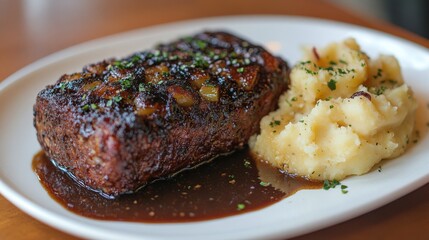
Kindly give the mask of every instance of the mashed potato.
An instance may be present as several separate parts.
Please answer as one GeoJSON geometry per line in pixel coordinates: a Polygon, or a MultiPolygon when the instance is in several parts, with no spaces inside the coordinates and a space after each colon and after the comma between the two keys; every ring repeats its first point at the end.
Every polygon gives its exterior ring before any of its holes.
{"type": "Polygon", "coordinates": [[[321,50],[309,49],[305,52],[304,60],[296,65],[291,72],[291,89],[281,96],[278,109],[261,119],[261,134],[251,138],[250,145],[252,151],[273,165],[290,173],[318,180],[340,180],[349,175],[360,175],[366,173],[377,163],[383,159],[395,157],[403,153],[412,135],[415,119],[415,112],[417,105],[410,88],[404,83],[398,61],[392,56],[382,55],[374,60],[368,58],[354,39],[348,39],[341,43],[334,43],[321,50]]]}

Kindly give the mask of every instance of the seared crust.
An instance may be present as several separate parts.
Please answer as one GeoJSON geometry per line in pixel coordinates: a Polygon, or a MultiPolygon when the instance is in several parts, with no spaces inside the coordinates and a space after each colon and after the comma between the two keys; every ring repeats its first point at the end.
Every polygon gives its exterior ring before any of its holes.
{"type": "Polygon", "coordinates": [[[39,141],[46,154],[82,184],[107,196],[115,196],[133,191],[155,179],[167,177],[181,170],[230,152],[242,147],[252,135],[258,132],[260,119],[275,108],[279,95],[286,89],[288,82],[288,67],[284,61],[273,56],[262,48],[227,33],[219,32],[205,32],[167,44],[160,45],[153,50],[136,53],[126,58],[118,60],[111,59],[84,67],[82,72],[62,76],[55,85],[50,85],[39,93],[34,109],[34,123],[39,141]]]}

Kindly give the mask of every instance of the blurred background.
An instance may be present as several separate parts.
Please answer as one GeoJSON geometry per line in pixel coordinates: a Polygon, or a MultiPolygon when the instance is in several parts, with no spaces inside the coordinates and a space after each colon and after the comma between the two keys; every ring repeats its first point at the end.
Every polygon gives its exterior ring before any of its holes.
{"type": "Polygon", "coordinates": [[[383,20],[406,29],[410,31],[426,38],[429,38],[429,0],[328,0],[331,2],[364,16],[368,16],[370,18],[383,20]]]}
{"type": "MultiPolygon", "coordinates": [[[[288,14],[309,16],[334,20],[343,19],[348,19],[348,23],[358,23],[364,21],[367,27],[385,26],[385,22],[398,26],[429,40],[429,0],[261,0],[218,0],[214,1],[200,0],[139,0],[0,0],[0,63],[2,63],[0,70],[0,80],[39,58],[73,45],[112,34],[163,23],[188,19],[228,15],[255,14],[288,14]]],[[[422,41],[417,36],[413,36],[415,42],[422,41]]],[[[395,34],[401,36],[400,31],[395,34]]]]}

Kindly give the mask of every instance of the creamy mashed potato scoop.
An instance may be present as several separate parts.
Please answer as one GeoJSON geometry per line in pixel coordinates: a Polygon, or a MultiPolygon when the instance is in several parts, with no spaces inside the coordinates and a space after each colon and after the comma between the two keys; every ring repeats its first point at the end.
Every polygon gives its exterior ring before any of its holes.
{"type": "Polygon", "coordinates": [[[350,175],[360,175],[369,171],[372,167],[383,159],[396,157],[404,152],[413,133],[417,103],[410,88],[404,82],[399,64],[394,56],[381,55],[376,59],[370,59],[360,48],[354,39],[347,39],[340,43],[333,43],[322,49],[307,49],[302,60],[291,70],[291,88],[279,99],[279,109],[264,117],[260,122],[261,134],[251,137],[250,144],[251,150],[264,160],[291,174],[295,174],[317,180],[340,180],[350,175]]]}

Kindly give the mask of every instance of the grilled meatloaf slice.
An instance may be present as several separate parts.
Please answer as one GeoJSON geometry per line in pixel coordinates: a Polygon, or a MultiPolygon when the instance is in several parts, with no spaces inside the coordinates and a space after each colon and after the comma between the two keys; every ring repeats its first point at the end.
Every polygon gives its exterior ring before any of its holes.
{"type": "Polygon", "coordinates": [[[108,197],[114,197],[120,194],[133,192],[153,180],[170,176],[176,172],[238,149],[244,145],[252,135],[258,132],[260,119],[275,108],[279,96],[288,86],[288,66],[282,59],[274,57],[264,49],[230,34],[222,32],[205,32],[167,44],[161,44],[152,50],[139,52],[120,60],[111,59],[84,67],[82,72],[62,76],[54,85],[48,86],[38,94],[34,110],[34,123],[39,141],[46,154],[56,165],[70,174],[81,184],[108,197]]]}

